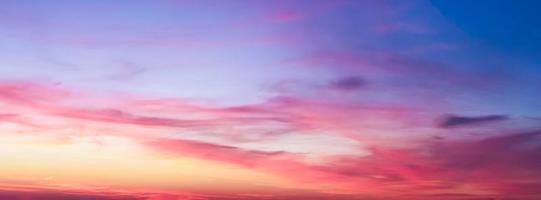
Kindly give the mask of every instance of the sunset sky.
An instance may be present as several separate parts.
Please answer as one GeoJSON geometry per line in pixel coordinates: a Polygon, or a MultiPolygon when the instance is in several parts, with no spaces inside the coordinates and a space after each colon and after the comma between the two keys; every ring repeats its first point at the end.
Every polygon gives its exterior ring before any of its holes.
{"type": "Polygon", "coordinates": [[[0,200],[384,200],[541,200],[541,1],[467,0],[116,0],[0,0],[0,200]]]}

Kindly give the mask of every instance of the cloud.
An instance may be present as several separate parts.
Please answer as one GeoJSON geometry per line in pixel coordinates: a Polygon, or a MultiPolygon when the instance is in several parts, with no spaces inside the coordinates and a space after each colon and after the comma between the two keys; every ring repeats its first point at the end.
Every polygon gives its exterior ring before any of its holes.
{"type": "Polygon", "coordinates": [[[51,190],[35,191],[16,191],[18,190],[10,191],[3,190],[0,187],[0,199],[28,200],[144,200],[149,199],[145,197],[140,195],[128,195],[108,194],[104,194],[97,192],[80,192],[58,191],[51,190]]]}
{"type": "Polygon", "coordinates": [[[329,83],[328,87],[332,89],[343,91],[350,91],[357,90],[365,86],[366,84],[366,80],[359,76],[351,76],[347,77],[343,77],[339,79],[333,81],[329,83]]]}
{"type": "Polygon", "coordinates": [[[438,127],[443,128],[450,128],[468,126],[483,124],[491,122],[495,122],[507,120],[509,119],[509,117],[505,115],[492,115],[480,116],[470,117],[464,116],[448,115],[444,117],[445,118],[438,123],[438,127]]]}
{"type": "MultiPolygon", "coordinates": [[[[356,140],[365,139],[371,135],[357,132],[368,127],[372,128],[393,126],[398,128],[408,126],[418,120],[417,110],[396,104],[380,105],[369,105],[348,103],[287,96],[279,96],[270,98],[260,103],[234,106],[198,105],[196,102],[179,99],[158,99],[109,97],[105,98],[99,98],[79,92],[75,92],[56,86],[32,83],[5,83],[0,85],[0,101],[10,105],[10,109],[23,109],[22,115],[32,115],[39,114],[58,119],[83,120],[89,122],[123,125],[149,126],[200,131],[204,130],[222,133],[222,139],[234,135],[235,138],[253,138],[271,133],[277,135],[293,132],[304,134],[312,132],[326,132],[356,140]]],[[[347,78],[336,83],[341,87],[350,88],[358,86],[359,82],[357,78],[347,78]]]]}
{"type": "Polygon", "coordinates": [[[120,62],[116,62],[119,66],[119,71],[115,73],[110,75],[108,78],[111,80],[128,80],[143,74],[144,73],[148,71],[149,70],[145,67],[131,62],[122,61],[120,62]]]}
{"type": "Polygon", "coordinates": [[[27,200],[187,200],[248,200],[254,199],[263,200],[290,200],[303,199],[326,200],[369,200],[376,199],[363,195],[339,194],[313,193],[302,191],[295,191],[290,194],[265,194],[251,193],[229,194],[210,194],[200,193],[176,192],[160,192],[156,191],[144,192],[103,192],[87,190],[76,191],[78,190],[69,191],[49,189],[27,190],[19,190],[11,188],[12,189],[6,190],[0,188],[0,199],[27,200]]]}
{"type": "Polygon", "coordinates": [[[23,126],[35,128],[44,128],[47,126],[39,125],[26,118],[25,117],[15,113],[3,113],[1,114],[0,115],[0,122],[7,122],[17,124],[23,126]]]}
{"type": "MultiPolygon", "coordinates": [[[[67,128],[79,123],[85,125],[88,133],[103,132],[102,127],[112,127],[122,132],[131,132],[123,124],[149,128],[144,130],[145,138],[124,133],[118,136],[126,137],[159,154],[164,153],[174,156],[185,156],[226,163],[261,172],[274,174],[296,182],[321,186],[333,187],[333,191],[371,194],[385,191],[393,195],[415,195],[410,192],[419,190],[444,194],[459,189],[465,184],[477,191],[494,195],[525,194],[540,195],[533,189],[541,182],[540,161],[541,144],[539,140],[540,130],[517,133],[495,133],[485,139],[441,140],[406,139],[382,140],[370,130],[388,130],[393,134],[383,133],[387,137],[392,137],[415,129],[419,124],[408,126],[410,122],[422,118],[417,115],[418,110],[398,105],[370,105],[328,101],[286,96],[275,97],[260,103],[233,106],[199,105],[189,101],[177,99],[157,99],[133,98],[108,99],[95,102],[117,102],[113,103],[100,103],[80,104],[64,103],[74,99],[73,93],[57,87],[25,83],[0,83],[0,100],[10,108],[1,118],[7,121],[38,113],[47,119],[66,123],[67,128]],[[219,132],[215,136],[219,139],[227,138],[230,131],[243,137],[256,138],[251,141],[257,143],[270,138],[261,136],[272,130],[284,131],[274,136],[293,132],[299,134],[330,134],[355,140],[366,154],[338,155],[320,155],[315,163],[308,154],[250,149],[232,143],[210,142],[200,137],[188,139],[179,134],[174,137],[168,137],[158,132],[170,129],[195,131],[199,135],[209,134],[204,130],[219,132]],[[75,123],[69,120],[81,120],[75,123]],[[397,128],[390,129],[391,124],[397,128]]],[[[445,127],[455,127],[508,119],[506,116],[491,115],[478,117],[448,116],[445,127]]],[[[70,136],[70,132],[59,131],[54,134],[70,136]]],[[[433,194],[415,194],[419,196],[429,196],[433,194]]],[[[117,134],[108,130],[107,134],[117,134]]]]}
{"type": "Polygon", "coordinates": [[[442,171],[432,175],[436,176],[440,176],[456,183],[469,183],[497,193],[503,196],[505,195],[509,196],[522,195],[529,197],[541,195],[539,191],[535,189],[541,183],[541,152],[540,154],[541,144],[541,130],[534,130],[491,137],[477,141],[451,142],[433,147],[431,157],[442,171]]]}
{"type": "MultiPolygon", "coordinates": [[[[529,170],[536,169],[541,166],[541,159],[539,159],[541,152],[536,152],[541,146],[541,141],[539,137],[541,131],[538,130],[491,137],[477,141],[471,142],[454,143],[452,142],[441,148],[446,151],[435,149],[439,156],[446,157],[445,160],[447,166],[455,167],[463,169],[477,169],[486,167],[498,170],[506,171],[505,174],[509,174],[519,172],[516,168],[524,168],[521,170],[529,170]]],[[[541,176],[541,170],[532,170],[536,171],[537,175],[541,176]]]]}
{"type": "MultiPolygon", "coordinates": [[[[126,140],[126,146],[150,150],[149,157],[165,154],[181,157],[187,156],[274,175],[299,184],[313,185],[314,195],[289,195],[298,191],[281,190],[272,194],[232,194],[214,197],[201,195],[151,194],[142,197],[156,200],[178,199],[341,199],[341,192],[346,193],[342,199],[355,199],[357,193],[412,197],[408,199],[452,199],[512,197],[523,199],[541,195],[541,170],[539,131],[510,132],[504,131],[481,135],[476,138],[438,136],[443,130],[507,121],[510,115],[463,116],[450,114],[434,124],[434,115],[466,105],[485,111],[489,108],[516,110],[501,102],[528,102],[532,93],[526,88],[505,95],[500,103],[492,104],[489,88],[504,86],[526,73],[508,73],[504,67],[483,67],[504,59],[481,49],[478,44],[447,33],[462,32],[453,26],[442,28],[436,18],[443,18],[438,14],[426,15],[431,9],[429,2],[343,1],[308,1],[251,2],[171,1],[171,6],[153,2],[121,3],[109,5],[69,3],[55,5],[11,4],[0,10],[1,38],[13,42],[5,52],[19,54],[50,46],[70,59],[66,62],[41,54],[36,56],[37,62],[13,59],[6,53],[5,77],[29,77],[37,79],[45,75],[21,65],[38,66],[44,62],[69,69],[77,66],[91,75],[68,70],[45,71],[66,83],[74,80],[83,90],[70,90],[60,87],[32,82],[0,81],[0,124],[2,132],[27,144],[27,138],[62,138],[87,147],[104,141],[126,140]],[[287,83],[271,94],[254,90],[254,94],[242,93],[243,88],[281,80],[300,80],[322,84],[315,90],[305,87],[287,88],[287,83]],[[105,78],[119,80],[94,83],[87,78],[105,74],[100,62],[111,56],[138,62],[123,62],[105,78]],[[250,104],[229,106],[213,102],[200,103],[198,96],[233,95],[236,102],[256,99],[261,100],[250,104]],[[337,156],[329,146],[342,144],[332,139],[309,140],[321,135],[352,141],[351,146],[337,156]],[[217,74],[229,68],[236,80],[205,78],[206,73],[217,74]],[[149,99],[153,95],[193,96],[195,99],[149,99]],[[203,83],[192,87],[178,87],[187,76],[203,83]],[[116,95],[94,96],[86,89],[99,86],[99,94],[120,90],[116,95]],[[320,152],[307,148],[303,143],[322,143],[320,152]],[[125,90],[147,93],[137,97],[124,95],[125,90]],[[221,82],[231,87],[232,91],[223,93],[221,82]],[[156,65],[173,67],[154,70],[156,65]],[[497,59],[478,59],[491,56],[497,59]]],[[[91,199],[110,198],[96,193],[73,194],[60,192],[25,193],[0,193],[0,198],[55,199],[91,199]]],[[[102,142],[100,150],[106,151],[114,142],[102,142]]],[[[517,81],[517,88],[526,84],[517,81]]],[[[41,145],[46,150],[53,145],[41,145]]],[[[515,126],[504,130],[518,130],[515,126]]],[[[128,173],[119,170],[110,173],[128,173]]],[[[49,181],[59,181],[55,176],[49,181]]]]}
{"type": "Polygon", "coordinates": [[[191,140],[162,138],[162,139],[153,140],[145,143],[148,145],[156,149],[177,154],[183,154],[191,156],[199,157],[211,160],[225,161],[246,166],[256,166],[264,159],[272,159],[282,157],[288,157],[287,153],[283,152],[270,152],[243,150],[235,147],[215,144],[195,141],[191,140]]]}
{"type": "Polygon", "coordinates": [[[58,116],[77,119],[90,120],[94,121],[112,123],[127,124],[147,126],[152,126],[175,127],[181,128],[198,127],[212,127],[220,122],[215,121],[213,122],[209,120],[184,120],[171,118],[155,117],[140,116],[128,113],[120,110],[114,109],[71,109],[67,108],[65,109],[60,109],[52,110],[51,114],[58,116]]]}
{"type": "Polygon", "coordinates": [[[5,102],[32,107],[38,106],[38,104],[45,102],[54,102],[59,103],[67,98],[70,98],[74,96],[74,94],[66,90],[60,89],[50,85],[44,84],[39,84],[31,82],[21,81],[0,81],[0,100],[5,102]]]}
{"type": "Polygon", "coordinates": [[[434,143],[419,143],[415,148],[407,148],[372,147],[370,156],[332,156],[326,158],[326,162],[319,164],[310,164],[303,162],[303,155],[295,155],[284,152],[269,152],[251,151],[233,147],[191,141],[172,139],[162,139],[146,143],[155,149],[176,154],[230,163],[261,171],[265,171],[285,176],[295,180],[310,183],[325,183],[339,185],[357,192],[363,192],[363,188],[373,192],[382,190],[394,195],[412,195],[419,199],[427,198],[439,193],[436,199],[452,199],[457,196],[452,192],[465,185],[469,185],[474,190],[486,195],[471,195],[472,199],[484,197],[505,197],[517,195],[527,199],[533,195],[541,195],[535,188],[541,180],[541,150],[541,131],[527,131],[529,132],[509,133],[478,140],[448,141],[438,141],[434,143]],[[424,193],[411,193],[416,190],[422,190],[424,193]]]}
{"type": "Polygon", "coordinates": [[[442,194],[446,191],[452,191],[465,185],[469,185],[476,190],[481,191],[494,197],[514,197],[518,199],[520,194],[525,200],[541,194],[538,190],[532,189],[538,186],[541,180],[541,151],[541,131],[536,130],[516,133],[507,133],[478,140],[446,141],[439,141],[435,143],[420,143],[417,148],[394,149],[388,148],[375,148],[372,155],[364,158],[353,158],[342,160],[336,167],[343,170],[356,172],[368,177],[375,177],[372,181],[379,182],[379,186],[393,188],[394,185],[401,185],[409,187],[399,192],[410,192],[418,189],[426,191],[437,191],[442,194]]]}
{"type": "MultiPolygon", "coordinates": [[[[377,190],[368,182],[358,182],[354,180],[360,177],[345,173],[331,167],[334,164],[311,164],[307,162],[308,158],[302,154],[294,154],[282,151],[268,151],[248,150],[240,148],[190,140],[165,138],[154,140],[150,140],[144,143],[148,147],[157,151],[179,156],[187,156],[241,166],[248,169],[275,174],[308,186],[325,185],[335,187],[335,192],[343,191],[347,191],[351,193],[358,193],[358,187],[366,187],[370,186],[370,189],[377,190]]],[[[371,191],[366,190],[366,192],[375,192],[371,191]]]]}

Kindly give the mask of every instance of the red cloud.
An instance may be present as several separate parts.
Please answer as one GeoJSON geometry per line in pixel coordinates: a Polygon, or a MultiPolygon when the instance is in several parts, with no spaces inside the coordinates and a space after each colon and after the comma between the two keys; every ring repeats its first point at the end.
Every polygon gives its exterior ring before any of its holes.
{"type": "MultiPolygon", "coordinates": [[[[480,140],[439,141],[411,140],[412,144],[402,148],[390,148],[383,143],[368,140],[373,135],[365,135],[355,132],[366,127],[389,123],[396,125],[401,124],[407,127],[409,120],[417,120],[416,111],[406,107],[353,104],[287,97],[278,97],[259,104],[230,107],[201,106],[178,100],[123,100],[124,104],[118,104],[122,109],[100,108],[95,106],[88,108],[67,103],[76,98],[72,93],[58,88],[26,83],[5,83],[0,85],[0,100],[12,109],[18,109],[24,114],[39,114],[53,118],[77,120],[122,125],[200,129],[211,127],[215,129],[225,129],[229,127],[240,127],[247,128],[242,134],[263,134],[263,132],[252,132],[246,126],[273,122],[289,128],[283,134],[292,131],[309,134],[315,131],[324,131],[341,136],[353,138],[369,147],[369,155],[341,155],[324,157],[318,164],[308,162],[305,155],[280,151],[270,152],[244,149],[228,145],[214,144],[198,141],[183,139],[163,138],[163,136],[150,134],[143,138],[136,137],[132,138],[147,147],[158,151],[239,165],[243,167],[284,176],[296,181],[333,186],[338,191],[348,191],[354,193],[387,194],[393,196],[409,195],[416,199],[459,199],[461,188],[468,187],[484,196],[501,197],[519,196],[523,200],[541,195],[537,189],[541,182],[541,153],[540,131],[536,131],[488,137],[480,140]],[[183,115],[167,115],[180,113],[198,114],[197,118],[186,114],[186,119],[182,119],[183,115]],[[153,113],[153,117],[134,113],[153,113]]],[[[18,114],[4,114],[3,120],[13,121],[20,120],[18,114]]],[[[433,125],[431,120],[426,126],[433,125]]],[[[268,129],[277,128],[268,125],[268,129]]]]}

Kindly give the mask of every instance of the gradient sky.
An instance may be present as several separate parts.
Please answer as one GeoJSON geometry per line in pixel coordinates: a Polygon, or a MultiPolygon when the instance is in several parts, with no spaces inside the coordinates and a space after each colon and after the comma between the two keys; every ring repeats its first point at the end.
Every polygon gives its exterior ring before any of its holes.
{"type": "Polygon", "coordinates": [[[253,200],[404,200],[482,200],[496,199],[539,200],[541,195],[541,18],[539,1],[467,0],[400,1],[372,0],[147,0],[88,1],[80,0],[0,0],[0,199],[33,200],[253,200]]]}

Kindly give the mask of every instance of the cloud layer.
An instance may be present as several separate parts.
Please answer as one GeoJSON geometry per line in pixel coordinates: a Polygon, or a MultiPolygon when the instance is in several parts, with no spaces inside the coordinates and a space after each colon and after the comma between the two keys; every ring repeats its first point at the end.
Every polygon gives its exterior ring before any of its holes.
{"type": "Polygon", "coordinates": [[[403,2],[395,1],[228,1],[137,1],[126,2],[69,2],[57,3],[6,1],[0,11],[0,199],[74,199],[217,200],[368,199],[439,199],[444,200],[473,199],[539,199],[541,183],[541,128],[539,124],[539,75],[535,59],[515,56],[501,49],[496,49],[465,33],[428,1],[403,2]]]}

